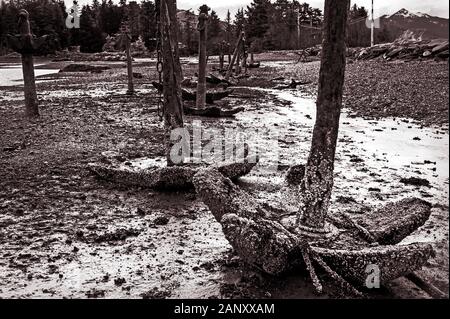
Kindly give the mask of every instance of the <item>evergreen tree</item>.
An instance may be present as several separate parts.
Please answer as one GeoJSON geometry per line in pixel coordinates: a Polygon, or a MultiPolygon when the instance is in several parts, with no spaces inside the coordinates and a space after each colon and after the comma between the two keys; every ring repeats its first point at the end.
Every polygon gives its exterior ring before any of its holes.
{"type": "Polygon", "coordinates": [[[226,20],[225,35],[225,39],[227,43],[231,43],[233,38],[233,29],[231,19],[231,15],[230,10],[227,11],[226,20]]]}
{"type": "Polygon", "coordinates": [[[238,37],[239,37],[240,33],[244,30],[246,22],[246,21],[243,8],[240,9],[239,8],[235,16],[234,24],[235,28],[235,36],[238,37]]]}
{"type": "Polygon", "coordinates": [[[269,29],[269,17],[272,10],[272,3],[268,0],[254,0],[247,8],[246,13],[247,19],[245,27],[246,36],[249,43],[256,41],[261,42],[261,45],[264,46],[264,42],[268,39],[265,39],[266,33],[269,29]]]}
{"type": "Polygon", "coordinates": [[[156,12],[156,8],[154,2],[148,1],[149,0],[144,0],[141,5],[141,11],[140,24],[141,34],[146,47],[151,50],[154,50],[156,47],[156,41],[155,41],[157,29],[156,12]]]}
{"type": "Polygon", "coordinates": [[[211,52],[217,53],[217,47],[218,43],[222,41],[223,37],[223,32],[220,19],[219,18],[214,10],[212,10],[209,19],[207,31],[207,38],[208,46],[211,52]]]}
{"type": "Polygon", "coordinates": [[[80,51],[90,53],[97,52],[101,52],[104,45],[106,41],[106,37],[99,27],[98,23],[95,17],[95,13],[88,4],[82,8],[80,20],[80,51]]]}

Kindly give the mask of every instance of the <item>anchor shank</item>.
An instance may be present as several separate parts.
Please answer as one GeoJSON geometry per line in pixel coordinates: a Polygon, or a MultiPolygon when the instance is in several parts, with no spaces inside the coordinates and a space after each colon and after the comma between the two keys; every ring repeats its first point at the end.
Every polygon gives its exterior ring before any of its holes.
{"type": "Polygon", "coordinates": [[[22,66],[24,82],[25,109],[25,115],[28,117],[35,117],[39,116],[39,112],[38,107],[35,81],[34,65],[33,60],[33,54],[22,54],[22,66]]]}

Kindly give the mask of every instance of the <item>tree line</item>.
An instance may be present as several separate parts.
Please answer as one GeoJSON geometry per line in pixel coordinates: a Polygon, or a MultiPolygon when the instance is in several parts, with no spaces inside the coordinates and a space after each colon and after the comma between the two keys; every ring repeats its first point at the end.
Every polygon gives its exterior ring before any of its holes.
{"type": "MultiPolygon", "coordinates": [[[[121,0],[116,4],[111,0],[92,0],[92,3],[79,8],[80,18],[80,28],[66,28],[66,21],[68,9],[62,0],[0,0],[0,53],[7,53],[6,34],[17,34],[17,18],[19,10],[23,8],[29,12],[32,31],[36,36],[49,35],[51,40],[41,50],[42,54],[49,53],[79,45],[81,52],[101,52],[107,37],[119,33],[121,22],[128,21],[133,41],[141,37],[148,49],[153,50],[156,44],[157,30],[155,1],[145,0],[141,2],[121,0]]],[[[223,22],[214,10],[210,10],[207,33],[209,54],[216,54],[221,44],[226,43],[232,48],[240,32],[245,31],[248,48],[252,51],[298,49],[320,44],[322,38],[321,33],[323,18],[322,11],[305,3],[301,3],[296,0],[254,0],[245,8],[240,8],[232,18],[229,10],[223,22]]],[[[179,10],[179,36],[182,54],[196,54],[198,49],[197,12],[186,10],[179,10]]],[[[370,30],[366,27],[367,9],[355,5],[350,8],[347,42],[348,46],[368,46],[370,42],[370,30]]],[[[393,40],[388,31],[382,28],[375,33],[377,43],[393,40]]]]}

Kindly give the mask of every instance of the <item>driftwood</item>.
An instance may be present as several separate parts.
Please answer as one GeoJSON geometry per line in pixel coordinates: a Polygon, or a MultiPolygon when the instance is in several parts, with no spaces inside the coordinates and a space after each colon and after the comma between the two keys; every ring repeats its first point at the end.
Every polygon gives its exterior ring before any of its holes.
{"type": "MultiPolygon", "coordinates": [[[[211,92],[211,91],[206,93],[206,103],[209,104],[214,104],[214,102],[222,99],[228,97],[232,92],[233,94],[233,90],[225,90],[221,91],[215,91],[211,92]]],[[[196,92],[192,92],[185,89],[182,89],[182,97],[183,101],[196,101],[196,92]]],[[[162,91],[163,85],[158,83],[159,82],[152,82],[152,84],[158,91],[162,91]]]]}
{"type": "MultiPolygon", "coordinates": [[[[367,275],[366,270],[368,265],[376,265],[381,271],[381,285],[421,268],[434,253],[431,245],[424,243],[405,245],[381,244],[398,242],[397,233],[407,236],[426,221],[431,208],[428,203],[417,199],[410,199],[386,206],[379,211],[384,211],[384,216],[394,216],[391,220],[392,227],[386,227],[380,234],[369,227],[372,237],[377,239],[376,243],[361,238],[357,233],[349,230],[336,232],[331,239],[314,239],[304,236],[301,232],[288,230],[280,221],[280,212],[270,208],[257,200],[234,184],[215,169],[209,168],[200,170],[194,177],[193,181],[198,194],[221,225],[226,238],[244,261],[259,268],[272,275],[278,275],[301,268],[307,268],[308,259],[312,260],[328,273],[333,272],[333,277],[341,284],[359,289],[349,289],[355,292],[364,288],[367,275]],[[416,211],[422,217],[416,218],[416,211]],[[402,219],[396,220],[401,213],[402,219]],[[309,256],[304,257],[305,250],[309,256]]],[[[376,212],[367,216],[375,224],[380,213],[376,212]]],[[[316,289],[320,290],[318,284],[316,289]]]]}
{"type": "Polygon", "coordinates": [[[427,59],[438,58],[445,59],[449,57],[449,42],[440,40],[424,40],[420,41],[412,39],[407,40],[398,40],[392,43],[381,44],[368,48],[358,48],[349,50],[349,56],[353,57],[360,60],[368,60],[378,58],[382,58],[386,60],[390,60],[399,59],[404,60],[427,59]]]}

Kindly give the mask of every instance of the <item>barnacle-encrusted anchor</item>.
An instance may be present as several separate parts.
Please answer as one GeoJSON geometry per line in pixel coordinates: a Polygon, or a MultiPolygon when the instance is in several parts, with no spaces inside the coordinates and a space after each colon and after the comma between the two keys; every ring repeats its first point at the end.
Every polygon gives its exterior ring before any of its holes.
{"type": "MultiPolygon", "coordinates": [[[[109,164],[90,163],[87,168],[99,178],[114,183],[126,186],[133,186],[163,190],[180,190],[193,188],[193,177],[200,169],[206,167],[208,164],[202,162],[194,163],[186,163],[168,166],[162,158],[157,158],[150,160],[146,160],[147,164],[134,166],[125,164],[114,160],[108,160],[109,164]]],[[[216,163],[213,166],[225,176],[233,180],[248,174],[257,165],[259,160],[257,156],[249,156],[247,149],[244,152],[244,159],[228,160],[216,163]]]]}
{"type": "Polygon", "coordinates": [[[221,225],[226,238],[244,261],[261,269],[268,274],[279,275],[300,267],[307,268],[316,291],[321,293],[323,289],[316,271],[316,265],[327,273],[345,292],[357,296],[362,296],[361,291],[366,288],[367,270],[368,265],[376,265],[380,271],[380,283],[384,284],[392,280],[409,274],[421,268],[434,253],[430,243],[417,243],[406,245],[396,245],[428,220],[431,210],[431,205],[423,200],[412,198],[389,204],[379,210],[368,213],[354,221],[344,216],[327,220],[337,229],[332,237],[323,236],[311,237],[295,230],[286,228],[281,221],[281,216],[289,215],[292,211],[283,213],[257,200],[234,184],[213,167],[199,170],[192,180],[198,194],[221,225]]]}

